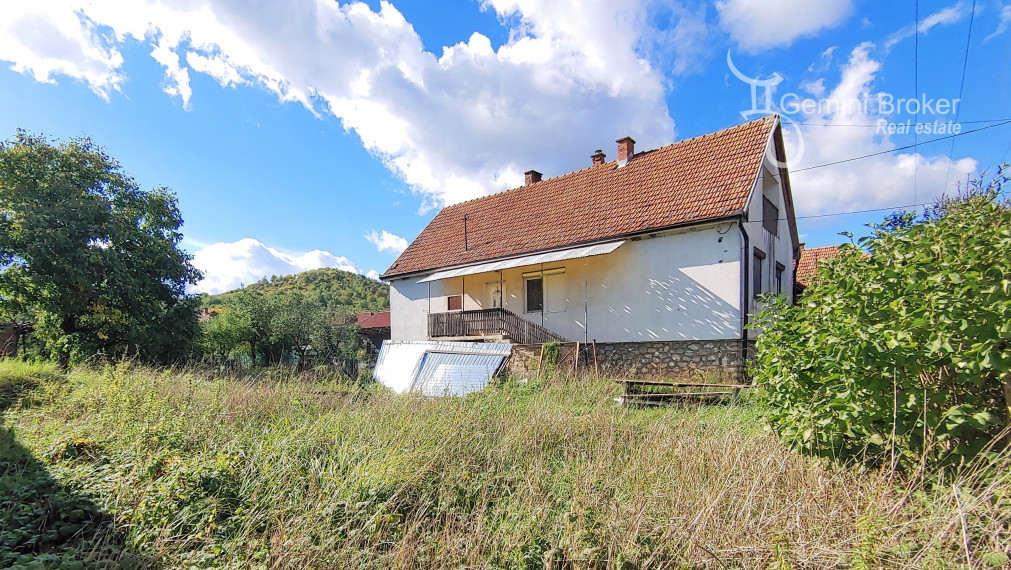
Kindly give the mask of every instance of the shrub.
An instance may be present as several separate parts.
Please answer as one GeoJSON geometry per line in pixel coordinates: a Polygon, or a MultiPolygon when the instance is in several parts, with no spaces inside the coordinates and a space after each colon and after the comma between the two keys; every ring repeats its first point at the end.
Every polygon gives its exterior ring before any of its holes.
{"type": "Polygon", "coordinates": [[[757,321],[763,332],[757,343],[756,381],[763,386],[772,426],[786,442],[817,455],[911,467],[923,463],[938,467],[957,464],[988,450],[1008,422],[1011,381],[1011,206],[999,196],[1007,177],[1004,170],[990,184],[974,183],[963,197],[940,204],[914,224],[911,214],[873,228],[873,234],[843,248],[842,258],[821,264],[811,287],[795,307],[774,301],[757,321]]]}

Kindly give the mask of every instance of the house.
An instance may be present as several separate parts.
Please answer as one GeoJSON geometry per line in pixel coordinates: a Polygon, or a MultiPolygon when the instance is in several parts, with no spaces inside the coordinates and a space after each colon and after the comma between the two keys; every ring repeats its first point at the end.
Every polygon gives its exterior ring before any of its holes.
{"type": "Polygon", "coordinates": [[[0,357],[6,356],[11,357],[17,356],[21,338],[34,330],[31,325],[15,323],[0,323],[0,357]]]}
{"type": "Polygon", "coordinates": [[[204,307],[199,310],[198,316],[198,322],[205,322],[220,315],[223,310],[223,308],[216,307],[212,308],[208,307],[204,307]]]}
{"type": "Polygon", "coordinates": [[[779,117],[772,116],[646,152],[635,152],[633,138],[618,139],[616,160],[608,161],[601,150],[592,154],[590,167],[546,180],[532,169],[521,187],[443,208],[382,276],[391,286],[391,332],[393,340],[494,340],[528,344],[559,340],[591,344],[599,361],[614,370],[631,369],[642,375],[674,375],[711,366],[740,367],[756,332],[747,328],[749,315],[759,309],[756,296],[765,292],[792,294],[799,243],[779,117]]]}
{"type": "Polygon", "coordinates": [[[834,259],[841,256],[841,251],[839,246],[826,246],[828,247],[813,248],[809,249],[802,247],[799,259],[796,265],[796,282],[800,290],[807,288],[813,280],[816,269],[819,263],[827,259],[834,259]]]}
{"type": "Polygon", "coordinates": [[[376,355],[383,341],[391,338],[390,311],[376,312],[364,312],[356,315],[356,319],[359,326],[358,332],[367,342],[367,347],[368,351],[372,356],[376,355]]]}

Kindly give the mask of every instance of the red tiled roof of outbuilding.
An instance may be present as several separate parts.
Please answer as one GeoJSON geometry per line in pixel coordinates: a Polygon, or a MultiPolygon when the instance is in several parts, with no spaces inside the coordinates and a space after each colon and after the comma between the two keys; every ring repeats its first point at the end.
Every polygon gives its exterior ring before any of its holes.
{"type": "Polygon", "coordinates": [[[834,259],[840,257],[841,251],[838,246],[828,246],[824,247],[808,249],[801,249],[800,258],[797,264],[796,278],[796,282],[806,287],[810,285],[818,264],[822,261],[828,259],[834,259]]]}

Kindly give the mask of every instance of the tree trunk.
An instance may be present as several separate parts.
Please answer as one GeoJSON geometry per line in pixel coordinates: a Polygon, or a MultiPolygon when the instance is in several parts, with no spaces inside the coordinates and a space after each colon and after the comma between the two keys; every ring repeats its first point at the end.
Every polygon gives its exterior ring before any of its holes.
{"type": "MultiPolygon", "coordinates": [[[[59,362],[59,366],[61,370],[66,371],[69,367],[70,350],[65,338],[61,345],[58,358],[59,362]]],[[[65,337],[69,337],[77,331],[76,326],[76,319],[72,316],[64,316],[61,322],[61,331],[65,337]]]]}

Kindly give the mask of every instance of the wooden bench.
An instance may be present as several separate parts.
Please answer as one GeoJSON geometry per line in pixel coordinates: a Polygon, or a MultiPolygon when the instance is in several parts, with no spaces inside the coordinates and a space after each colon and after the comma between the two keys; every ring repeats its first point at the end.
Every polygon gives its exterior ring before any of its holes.
{"type": "Polygon", "coordinates": [[[736,384],[720,384],[650,380],[618,379],[614,381],[622,385],[622,393],[616,400],[619,404],[628,405],[663,405],[671,402],[692,400],[706,403],[719,401],[728,396],[736,397],[742,389],[752,388],[752,385],[736,384]],[[650,387],[650,391],[643,390],[650,387]]]}

